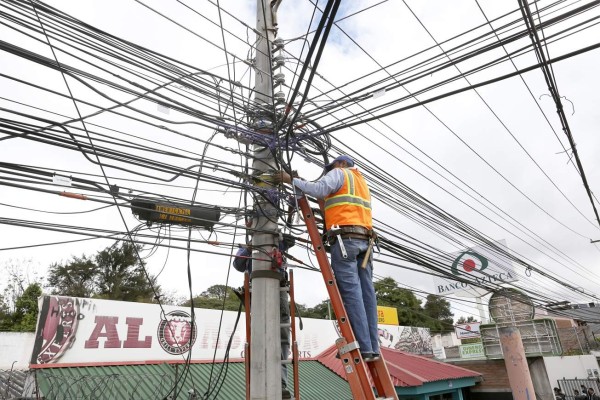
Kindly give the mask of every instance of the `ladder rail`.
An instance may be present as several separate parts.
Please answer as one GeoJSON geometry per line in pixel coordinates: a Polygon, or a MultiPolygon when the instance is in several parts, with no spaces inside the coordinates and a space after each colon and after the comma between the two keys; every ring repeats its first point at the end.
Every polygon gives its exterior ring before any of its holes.
{"type": "MultiPolygon", "coordinates": [[[[387,399],[398,400],[397,394],[382,354],[379,359],[365,364],[357,347],[352,345],[352,350],[340,356],[354,399],[365,400],[376,399],[367,371],[367,367],[378,395],[383,396],[387,399]]],[[[302,196],[297,202],[302,211],[307,228],[330,298],[343,338],[336,341],[339,351],[349,344],[355,344],[356,340],[350,324],[326,253],[321,239],[313,212],[308,203],[306,196],[302,196]]],[[[323,202],[318,202],[322,213],[323,211],[323,202]]]]}
{"type": "MultiPolygon", "coordinates": [[[[326,253],[316,223],[313,212],[308,203],[305,195],[298,199],[298,204],[302,211],[307,230],[311,239],[316,257],[319,264],[336,318],[343,337],[350,343],[355,343],[356,339],[351,327],[326,253]]],[[[348,352],[349,360],[348,364],[344,366],[346,371],[351,370],[356,372],[357,379],[360,384],[360,392],[355,394],[356,388],[351,385],[353,396],[356,399],[375,400],[375,396],[370,384],[367,369],[358,349],[356,348],[348,352]]]]}
{"type": "Polygon", "coordinates": [[[293,368],[294,394],[294,398],[297,400],[300,400],[299,383],[299,359],[298,346],[296,338],[296,325],[295,321],[296,315],[296,305],[295,300],[294,281],[294,277],[293,270],[290,269],[289,274],[289,283],[290,311],[291,333],[292,339],[291,343],[293,368]]]}

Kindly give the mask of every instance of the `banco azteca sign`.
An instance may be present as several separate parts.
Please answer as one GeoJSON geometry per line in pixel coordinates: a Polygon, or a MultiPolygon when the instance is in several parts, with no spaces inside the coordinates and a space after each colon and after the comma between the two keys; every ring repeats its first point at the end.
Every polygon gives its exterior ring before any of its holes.
{"type": "MultiPolygon", "coordinates": [[[[486,292],[476,286],[488,286],[511,282],[518,280],[511,260],[505,256],[492,251],[482,246],[476,246],[469,249],[453,255],[454,257],[449,269],[450,274],[443,278],[438,277],[434,277],[435,293],[441,295],[453,294],[470,297],[478,297],[486,292]]],[[[503,249],[507,249],[505,240],[496,241],[497,246],[503,249]]]]}

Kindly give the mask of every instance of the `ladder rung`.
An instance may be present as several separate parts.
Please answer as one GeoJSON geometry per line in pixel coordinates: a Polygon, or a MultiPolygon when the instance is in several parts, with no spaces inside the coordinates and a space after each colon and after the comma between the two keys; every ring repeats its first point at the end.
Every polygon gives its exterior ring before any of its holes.
{"type": "Polygon", "coordinates": [[[281,364],[289,365],[293,364],[293,360],[291,359],[287,359],[285,360],[281,360],[281,364]]]}
{"type": "Polygon", "coordinates": [[[282,323],[279,325],[283,328],[289,328],[291,327],[291,323],[282,323]]]}

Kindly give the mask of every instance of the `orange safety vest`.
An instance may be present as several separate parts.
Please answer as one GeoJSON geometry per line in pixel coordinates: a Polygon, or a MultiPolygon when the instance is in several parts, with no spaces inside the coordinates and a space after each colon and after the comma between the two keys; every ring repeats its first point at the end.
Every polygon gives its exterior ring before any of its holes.
{"type": "Polygon", "coordinates": [[[348,226],[349,225],[356,225],[364,227],[368,229],[372,229],[371,197],[366,181],[357,169],[344,168],[342,170],[344,174],[344,182],[341,188],[336,192],[325,197],[325,213],[326,229],[329,230],[332,225],[348,226]]]}

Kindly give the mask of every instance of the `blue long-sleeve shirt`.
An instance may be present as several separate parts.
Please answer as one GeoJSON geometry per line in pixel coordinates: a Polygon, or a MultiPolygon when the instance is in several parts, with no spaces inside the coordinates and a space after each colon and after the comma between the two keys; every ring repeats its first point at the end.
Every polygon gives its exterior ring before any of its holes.
{"type": "Polygon", "coordinates": [[[323,199],[327,196],[340,190],[344,183],[344,174],[341,168],[334,168],[321,178],[314,182],[305,181],[298,178],[294,178],[293,181],[294,186],[303,192],[318,199],[323,199]]]}

